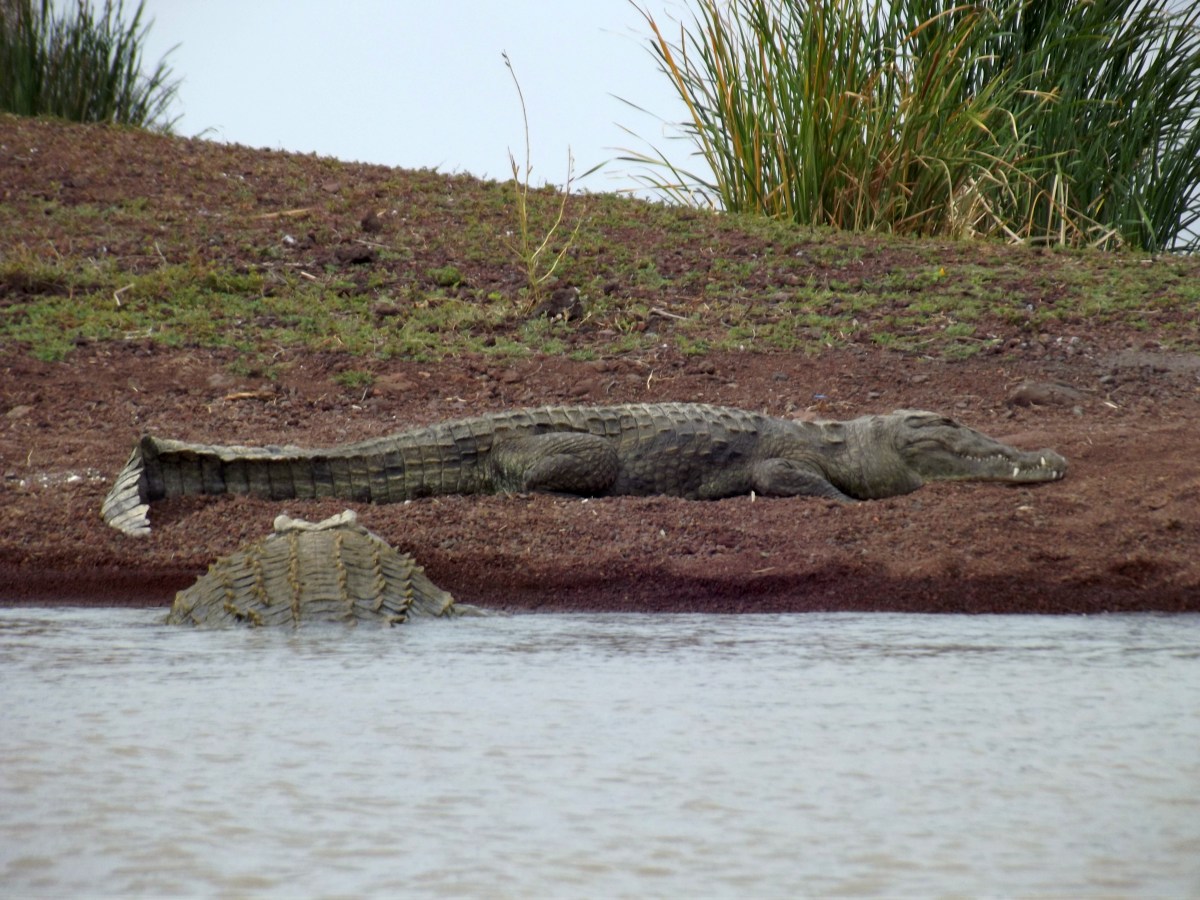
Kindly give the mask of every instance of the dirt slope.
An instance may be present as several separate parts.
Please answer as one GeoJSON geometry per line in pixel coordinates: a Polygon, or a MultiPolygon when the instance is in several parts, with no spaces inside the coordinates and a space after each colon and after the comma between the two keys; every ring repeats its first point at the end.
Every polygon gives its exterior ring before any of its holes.
{"type": "MultiPolygon", "coordinates": [[[[435,498],[401,505],[357,508],[365,524],[423,562],[431,578],[462,601],[517,609],[718,611],[865,610],[1092,613],[1127,610],[1200,610],[1200,355],[1176,348],[1197,346],[1196,309],[1167,303],[1136,322],[1060,317],[1058,333],[1042,333],[1008,314],[974,320],[989,349],[959,361],[952,354],[892,351],[877,336],[894,325],[903,302],[855,313],[855,328],[823,351],[695,352],[699,345],[728,346],[729,326],[694,278],[714,247],[742,261],[747,302],[770,291],[771,269],[758,266],[763,240],[692,215],[686,241],[606,219],[604,255],[614,260],[631,241],[656,263],[656,282],[596,276],[611,305],[561,332],[572,354],[537,352],[523,358],[468,351],[438,362],[374,358],[281,344],[266,374],[209,342],[167,344],[142,335],[79,339],[63,359],[47,363],[13,340],[0,347],[0,603],[166,604],[214,558],[267,531],[281,506],[243,498],[174,500],[152,510],[152,537],[129,539],[105,527],[97,516],[102,497],[141,432],[210,442],[330,444],[476,412],[559,402],[698,401],[740,406],[779,415],[842,418],[905,407],[937,409],[1019,447],[1054,447],[1071,461],[1065,481],[1040,487],[930,486],[908,496],[850,507],[806,499],[698,503],[666,498],[577,500],[546,496],[435,498]],[[369,368],[371,386],[334,378],[349,367],[369,368]]],[[[339,254],[333,242],[361,247],[359,217],[369,202],[403,205],[389,193],[409,183],[430,194],[439,177],[134,133],[0,119],[1,316],[19,317],[47,291],[72,289],[67,281],[36,282],[21,275],[21,259],[65,260],[83,269],[101,257],[142,274],[182,258],[259,272],[284,253],[312,254],[294,265],[311,274],[335,270],[383,330],[404,313],[371,298],[421,289],[399,283],[413,268],[457,262],[469,284],[446,289],[481,301],[520,289],[510,259],[463,250],[464,220],[431,209],[368,240],[415,247],[407,259],[339,254]],[[265,252],[263,241],[280,241],[279,210],[305,207],[305,248],[265,252]]],[[[855,300],[935,258],[1003,267],[1017,311],[1070,291],[1057,267],[1085,263],[994,245],[900,243],[854,237],[859,273],[846,289],[855,300]]],[[[818,240],[809,235],[803,274],[781,285],[845,282],[847,263],[825,271],[818,240]]],[[[341,502],[292,502],[286,511],[312,520],[342,510],[341,502]]],[[[474,187],[459,177],[444,210],[460,217],[474,187]]],[[[1185,273],[1164,281],[1164,296],[1188,282],[1185,273]]],[[[515,319],[501,338],[524,333],[515,319]]],[[[1101,265],[1157,266],[1144,260],[1101,265]]]]}

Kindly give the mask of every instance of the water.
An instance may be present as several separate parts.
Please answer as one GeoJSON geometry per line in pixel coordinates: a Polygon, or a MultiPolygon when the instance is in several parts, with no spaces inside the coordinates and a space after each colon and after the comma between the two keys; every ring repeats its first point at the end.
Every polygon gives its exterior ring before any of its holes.
{"type": "Polygon", "coordinates": [[[0,896],[675,896],[1040,895],[1105,897],[1200,896],[1200,617],[1041,618],[854,615],[747,616],[551,615],[422,623],[390,631],[200,632],[162,627],[158,610],[0,610],[0,896]]]}

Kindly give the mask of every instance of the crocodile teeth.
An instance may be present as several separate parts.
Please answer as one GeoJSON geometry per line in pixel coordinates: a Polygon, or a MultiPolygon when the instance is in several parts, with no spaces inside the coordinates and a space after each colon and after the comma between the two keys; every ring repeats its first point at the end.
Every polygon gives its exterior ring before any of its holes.
{"type": "Polygon", "coordinates": [[[1018,477],[1020,472],[1020,466],[1014,466],[1012,473],[1014,478],[1018,477]]]}

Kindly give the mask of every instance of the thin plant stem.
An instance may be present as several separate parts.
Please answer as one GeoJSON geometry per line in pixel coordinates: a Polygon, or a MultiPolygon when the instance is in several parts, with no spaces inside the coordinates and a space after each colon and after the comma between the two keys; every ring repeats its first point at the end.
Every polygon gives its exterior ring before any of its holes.
{"type": "Polygon", "coordinates": [[[523,92],[508,53],[502,51],[502,57],[516,88],[521,108],[525,146],[524,167],[520,167],[510,148],[508,154],[515,190],[516,237],[508,243],[523,267],[529,298],[527,308],[531,308],[541,301],[546,283],[552,279],[577,236],[583,221],[579,219],[556,253],[549,256],[552,241],[558,233],[562,225],[574,175],[574,160],[568,147],[567,175],[553,222],[539,240],[532,231],[529,202],[529,184],[532,173],[531,148],[527,111],[523,92]]]}

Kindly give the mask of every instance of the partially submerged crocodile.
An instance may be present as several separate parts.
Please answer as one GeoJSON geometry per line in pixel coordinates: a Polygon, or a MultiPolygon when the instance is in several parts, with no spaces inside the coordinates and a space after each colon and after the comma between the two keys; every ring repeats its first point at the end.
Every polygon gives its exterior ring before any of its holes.
{"type": "Polygon", "coordinates": [[[316,524],[282,515],[275,520],[274,533],[214,562],[207,573],[176,597],[166,623],[214,627],[237,625],[262,626],[331,622],[397,625],[413,617],[449,617],[482,613],[477,608],[455,604],[452,596],[432,583],[410,556],[399,552],[357,522],[356,514],[349,510],[316,524]]]}
{"type": "Polygon", "coordinates": [[[664,494],[692,499],[714,499],[752,493],[768,496],[815,496],[847,501],[883,498],[912,492],[928,481],[963,480],[1021,483],[1062,479],[1068,462],[1052,450],[1021,452],[934,412],[903,410],[841,422],[797,422],[732,408],[670,403],[598,407],[562,406],[490,414],[416,429],[333,448],[309,450],[289,446],[256,448],[189,443],[144,436],[102,504],[102,516],[111,526],[129,534],[147,534],[149,503],[182,495],[237,493],[277,499],[334,497],[363,502],[393,502],[440,494],[546,491],[588,496],[664,494]]]}

